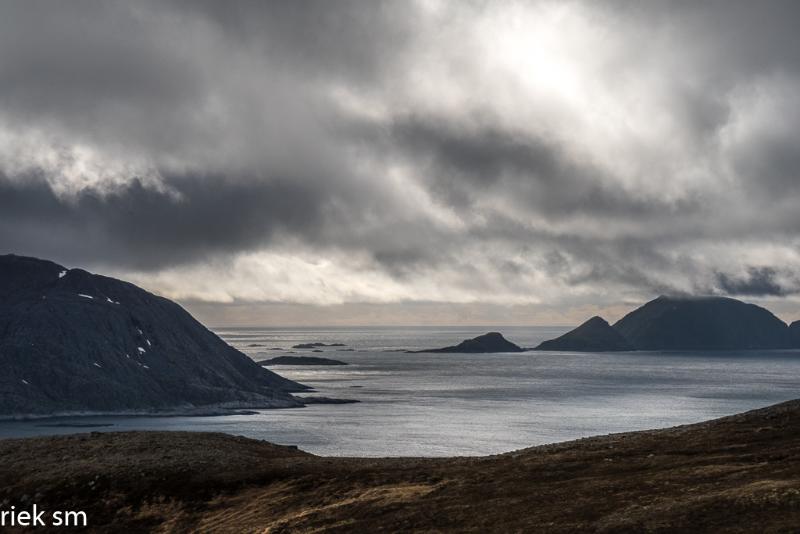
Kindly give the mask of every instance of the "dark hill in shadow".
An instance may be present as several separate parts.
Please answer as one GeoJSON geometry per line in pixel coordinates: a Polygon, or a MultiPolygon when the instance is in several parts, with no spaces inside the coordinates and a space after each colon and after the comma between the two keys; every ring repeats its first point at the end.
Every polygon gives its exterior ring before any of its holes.
{"type": "Polygon", "coordinates": [[[599,317],[595,317],[559,338],[546,341],[538,346],[537,350],[592,351],[637,350],[754,350],[800,348],[800,321],[790,327],[766,309],[730,298],[720,297],[673,297],[661,296],[632,311],[612,326],[599,317]]]}
{"type": "Polygon", "coordinates": [[[261,367],[207,329],[176,303],[148,292],[130,283],[76,269],[67,269],[52,262],[7,254],[0,257],[0,382],[0,417],[28,415],[37,416],[61,413],[119,413],[188,410],[198,407],[292,407],[303,405],[289,393],[308,389],[261,367]]]}
{"type": "Polygon", "coordinates": [[[616,330],[601,317],[595,316],[573,330],[555,339],[546,341],[537,346],[535,350],[566,351],[596,352],[611,351],[626,351],[633,350],[632,345],[616,330]]]}
{"type": "Polygon", "coordinates": [[[638,350],[737,350],[760,349],[783,349],[792,347],[789,329],[786,324],[764,308],[726,297],[671,297],[661,296],[626,315],[613,326],[638,350]]]}
{"type": "Polygon", "coordinates": [[[499,332],[491,332],[486,334],[470,339],[464,341],[454,346],[435,349],[429,349],[417,351],[408,351],[419,353],[490,353],[513,352],[521,352],[526,350],[507,340],[499,332]]]}

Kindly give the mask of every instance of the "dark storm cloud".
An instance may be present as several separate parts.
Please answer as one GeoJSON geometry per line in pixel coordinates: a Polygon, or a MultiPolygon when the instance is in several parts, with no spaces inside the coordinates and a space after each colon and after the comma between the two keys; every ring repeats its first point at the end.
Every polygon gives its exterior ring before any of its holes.
{"type": "Polygon", "coordinates": [[[492,191],[498,192],[528,209],[556,218],[573,216],[577,213],[618,218],[652,216],[665,212],[670,215],[697,208],[697,200],[690,198],[675,202],[638,196],[626,191],[602,170],[570,156],[567,148],[550,139],[532,137],[524,133],[505,130],[500,126],[484,120],[473,121],[467,120],[459,124],[410,117],[398,120],[391,125],[387,144],[421,166],[429,164],[425,174],[434,192],[442,196],[447,203],[466,209],[482,196],[492,191]]]}
{"type": "MultiPolygon", "coordinates": [[[[78,2],[72,5],[35,1],[31,2],[11,2],[3,5],[0,21],[0,102],[7,120],[27,124],[51,121],[76,128],[75,135],[111,134],[118,136],[123,128],[120,119],[134,113],[145,114],[159,124],[167,124],[159,118],[191,113],[191,107],[204,97],[205,77],[177,45],[180,37],[152,27],[150,17],[138,17],[134,5],[111,2],[78,2]]],[[[133,122],[127,125],[134,128],[138,125],[133,122]]]]}
{"type": "Polygon", "coordinates": [[[725,293],[733,295],[754,296],[762,297],[767,296],[784,296],[798,291],[799,287],[789,288],[785,287],[778,281],[779,275],[778,271],[774,268],[770,267],[764,267],[760,268],[752,267],[748,269],[745,277],[737,279],[723,273],[719,273],[717,277],[718,285],[725,293]]]}
{"type": "Polygon", "coordinates": [[[170,177],[170,183],[181,196],[179,200],[146,188],[136,181],[124,190],[101,197],[88,191],[69,202],[62,202],[42,180],[30,179],[23,185],[13,186],[0,180],[0,237],[10,250],[26,250],[34,242],[71,264],[86,262],[109,264],[120,262],[138,269],[152,269],[170,264],[202,260],[207,254],[235,252],[264,244],[274,233],[289,230],[313,240],[320,226],[325,199],[323,191],[309,190],[291,180],[274,180],[267,183],[238,182],[222,188],[215,177],[170,177]]]}
{"type": "Polygon", "coordinates": [[[606,287],[635,294],[705,291],[757,296],[789,294],[800,267],[796,254],[800,227],[800,162],[795,147],[800,114],[794,101],[800,86],[800,52],[795,27],[800,11],[797,2],[567,2],[428,3],[347,1],[343,2],[44,2],[28,0],[0,5],[0,250],[39,255],[64,262],[154,272],[289,243],[322,256],[366,257],[364,265],[404,284],[453,289],[463,299],[534,293],[549,285],[592,293],[606,287]],[[520,21],[518,29],[498,15],[507,12],[520,21]],[[519,40],[503,49],[504,37],[515,32],[519,40]]]}
{"type": "MultiPolygon", "coordinates": [[[[25,177],[0,176],[3,227],[0,247],[75,262],[97,262],[149,269],[194,261],[219,252],[233,253],[267,244],[275,232],[294,234],[313,243],[324,227],[348,222],[337,219],[337,210],[356,210],[371,187],[355,187],[341,158],[331,152],[336,146],[319,132],[337,118],[333,112],[314,110],[308,95],[317,79],[334,76],[370,82],[381,68],[382,47],[400,48],[405,30],[399,11],[390,5],[340,4],[335,11],[321,4],[257,3],[172,3],[80,2],[71,6],[36,1],[5,4],[0,22],[0,125],[66,131],[67,143],[76,140],[88,145],[111,146],[114,154],[144,154],[174,196],[144,185],[131,174],[126,185],[108,190],[82,189],[72,198],[60,198],[45,179],[63,180],[57,168],[37,168],[38,160],[24,169],[25,177]],[[182,160],[175,170],[162,170],[157,161],[174,157],[182,160]],[[195,156],[208,171],[181,172],[181,166],[193,166],[195,156]],[[224,116],[206,111],[219,104],[224,116]],[[250,91],[263,91],[256,100],[250,91]],[[309,124],[311,114],[320,124],[309,124]],[[224,147],[233,138],[233,149],[224,147]]],[[[54,149],[74,159],[65,145],[54,149]]]]}
{"type": "Polygon", "coordinates": [[[390,58],[396,63],[401,57],[406,43],[412,38],[415,27],[420,23],[410,3],[400,1],[366,2],[355,0],[343,0],[332,6],[326,0],[315,0],[303,2],[283,2],[279,1],[222,3],[212,0],[198,1],[187,0],[172,2],[176,13],[186,12],[198,14],[221,30],[230,39],[257,49],[265,55],[279,58],[275,68],[295,71],[299,69],[312,78],[333,78],[365,84],[381,83],[384,74],[392,68],[385,59],[390,58]]]}
{"type": "Polygon", "coordinates": [[[732,81],[739,81],[748,76],[772,72],[776,70],[797,70],[800,60],[800,55],[793,31],[795,18],[800,14],[800,6],[792,0],[768,0],[757,5],[745,0],[713,0],[704,2],[682,1],[669,3],[653,2],[633,2],[625,0],[608,4],[619,8],[621,17],[632,16],[636,22],[642,24],[641,31],[657,39],[661,37],[682,38],[686,41],[671,40],[677,54],[682,47],[688,47],[696,52],[694,59],[698,59],[710,68],[707,72],[697,72],[697,76],[732,81]],[[658,35],[660,31],[675,32],[658,35]]]}

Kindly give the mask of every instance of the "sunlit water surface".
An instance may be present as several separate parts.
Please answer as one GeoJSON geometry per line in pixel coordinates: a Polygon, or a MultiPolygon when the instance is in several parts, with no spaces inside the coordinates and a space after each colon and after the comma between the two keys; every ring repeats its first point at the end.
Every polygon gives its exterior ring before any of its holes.
{"type": "MultiPolygon", "coordinates": [[[[359,404],[313,405],[301,409],[264,410],[252,415],[209,417],[100,417],[0,423],[0,438],[72,432],[133,430],[176,430],[224,432],[293,445],[316,454],[347,456],[416,456],[483,455],[598,434],[662,427],[705,420],[800,397],[800,351],[692,353],[628,353],[578,354],[543,352],[507,354],[409,354],[401,351],[450,345],[490,330],[478,327],[438,328],[217,329],[222,338],[257,360],[288,353],[294,344],[311,342],[344,343],[346,348],[324,348],[322,353],[299,350],[295,353],[341,359],[350,365],[334,367],[281,366],[271,368],[285,376],[314,387],[318,395],[359,400],[359,404]],[[51,426],[55,424],[108,426],[51,426]]],[[[512,341],[526,348],[565,332],[567,328],[521,327],[494,327],[512,341]]]]}

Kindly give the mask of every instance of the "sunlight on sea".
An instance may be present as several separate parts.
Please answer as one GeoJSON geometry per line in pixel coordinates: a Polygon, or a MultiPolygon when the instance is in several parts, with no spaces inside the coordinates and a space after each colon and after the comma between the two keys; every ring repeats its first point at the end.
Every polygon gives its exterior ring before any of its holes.
{"type": "Polygon", "coordinates": [[[700,421],[800,397],[800,351],[774,351],[726,353],[656,353],[576,354],[541,352],[506,354],[407,354],[404,350],[445,346],[495,329],[520,346],[534,346],[569,329],[536,327],[470,328],[435,328],[217,329],[223,338],[257,361],[289,353],[327,357],[345,361],[348,366],[278,366],[270,369],[315,388],[315,395],[360,400],[358,404],[314,405],[299,409],[261,410],[257,414],[214,417],[101,417],[48,420],[46,424],[112,425],[81,427],[42,426],[42,421],[0,423],[0,436],[26,436],[62,432],[146,429],[167,430],[218,431],[297,446],[315,454],[347,456],[413,456],[484,455],[598,434],[669,426],[700,421]],[[308,342],[343,343],[345,347],[323,347],[321,353],[290,347],[308,342]]]}

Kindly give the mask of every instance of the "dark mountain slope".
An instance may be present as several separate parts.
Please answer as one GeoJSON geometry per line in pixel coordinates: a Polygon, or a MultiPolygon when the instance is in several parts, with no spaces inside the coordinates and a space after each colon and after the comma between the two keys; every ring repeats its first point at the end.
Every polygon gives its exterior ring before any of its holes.
{"type": "Polygon", "coordinates": [[[632,346],[622,335],[599,316],[595,316],[585,322],[578,327],[555,339],[546,341],[537,346],[535,350],[570,351],[592,352],[613,351],[624,351],[633,350],[632,346]]]}
{"type": "Polygon", "coordinates": [[[661,296],[628,314],[613,326],[638,350],[717,350],[778,349],[791,347],[789,329],[786,324],[764,308],[729,298],[717,297],[669,297],[661,296]]]}
{"type": "Polygon", "coordinates": [[[800,321],[793,321],[789,327],[790,339],[793,348],[800,348],[800,321]]]}
{"type": "Polygon", "coordinates": [[[175,302],[153,295],[132,284],[77,269],[68,270],[52,262],[8,255],[0,257],[0,381],[0,416],[49,414],[71,412],[105,412],[152,411],[205,406],[239,406],[288,407],[302,404],[287,392],[307,389],[261,367],[208,330],[175,302]]]}

